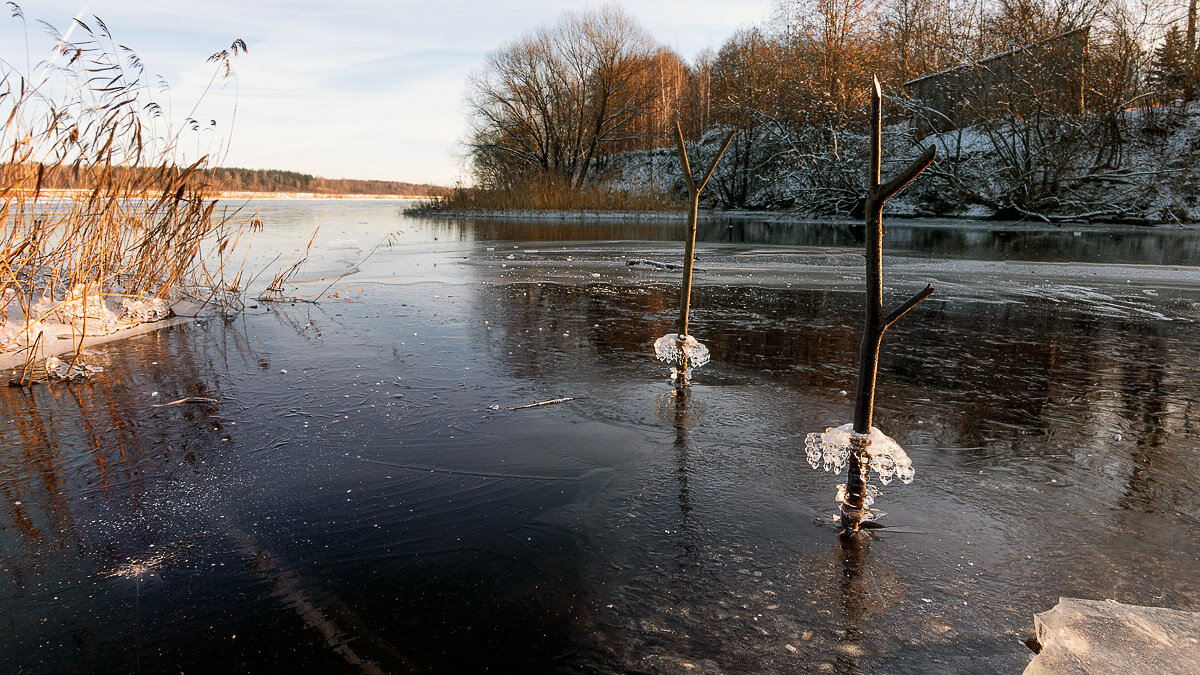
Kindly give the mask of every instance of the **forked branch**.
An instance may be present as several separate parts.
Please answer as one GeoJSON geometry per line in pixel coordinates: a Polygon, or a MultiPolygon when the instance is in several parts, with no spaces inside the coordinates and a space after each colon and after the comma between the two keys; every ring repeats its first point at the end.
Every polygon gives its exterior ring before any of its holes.
{"type": "Polygon", "coordinates": [[[677,148],[683,173],[688,186],[689,194],[697,194],[702,191],[714,172],[715,168],[735,136],[735,131],[731,130],[722,145],[719,151],[713,159],[703,179],[698,186],[693,179],[682,132],[678,122],[676,128],[677,133],[676,138],[677,148]]]}
{"type": "Polygon", "coordinates": [[[935,157],[936,147],[932,145],[926,148],[920,156],[901,173],[886,183],[880,186],[879,190],[878,203],[881,205],[901,190],[918,175],[931,164],[935,157]]]}
{"type": "MultiPolygon", "coordinates": [[[[879,82],[875,77],[871,93],[870,144],[870,163],[867,179],[868,189],[865,212],[866,303],[865,322],[860,351],[859,374],[856,391],[853,431],[861,435],[871,434],[875,390],[882,338],[885,331],[905,314],[935,291],[930,284],[885,317],[883,313],[882,235],[882,213],[884,202],[904,187],[931,163],[935,155],[935,146],[928,147],[918,159],[896,177],[885,183],[881,183],[881,112],[882,94],[879,82]]],[[[863,445],[851,452],[847,462],[848,472],[842,511],[842,528],[857,529],[866,511],[866,483],[870,456],[863,445]]]]}
{"type": "Polygon", "coordinates": [[[927,284],[926,288],[919,292],[902,305],[892,312],[884,319],[883,326],[883,330],[885,331],[905,314],[926,298],[933,294],[934,290],[932,286],[927,284]]]}
{"type": "Polygon", "coordinates": [[[677,122],[676,129],[676,139],[681,168],[688,185],[689,193],[687,232],[685,243],[684,273],[681,294],[680,313],[678,323],[678,334],[681,338],[687,335],[689,317],[695,242],[696,237],[699,202],[699,195],[711,177],[717,164],[733,139],[734,131],[730,132],[720,150],[713,159],[702,181],[698,186],[693,179],[681,128],[677,122]]]}

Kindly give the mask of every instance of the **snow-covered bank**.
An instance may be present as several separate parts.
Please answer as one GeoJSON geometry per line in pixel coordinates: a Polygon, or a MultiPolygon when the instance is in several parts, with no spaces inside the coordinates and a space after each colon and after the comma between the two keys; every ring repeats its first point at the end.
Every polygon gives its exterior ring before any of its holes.
{"type": "MultiPolygon", "coordinates": [[[[884,176],[903,166],[930,144],[938,147],[933,166],[886,205],[886,216],[1018,219],[1047,222],[1072,221],[1140,224],[1183,224],[1200,222],[1200,101],[1181,108],[1125,111],[1115,121],[1095,116],[1028,120],[988,119],[966,128],[920,137],[907,121],[890,125],[883,134],[884,176]]],[[[721,206],[762,210],[790,209],[812,217],[851,214],[864,196],[868,145],[866,135],[850,130],[803,129],[787,132],[766,125],[739,130],[706,189],[704,199],[721,206]]],[[[611,189],[654,190],[665,194],[678,193],[683,182],[674,148],[630,151],[613,156],[597,179],[611,189]]],[[[697,157],[711,157],[718,150],[728,129],[714,128],[688,147],[697,157]]]]}
{"type": "MultiPolygon", "coordinates": [[[[77,348],[84,350],[106,343],[139,335],[188,322],[195,319],[187,317],[174,317],[147,323],[130,324],[119,327],[108,333],[90,332],[80,342],[78,332],[72,333],[69,327],[47,330],[38,349],[38,354],[34,361],[35,375],[41,375],[37,366],[45,359],[75,352],[77,348]]],[[[9,379],[16,379],[25,363],[27,351],[24,347],[0,352],[0,370],[9,371],[9,379]]]]}
{"type": "MultiPolygon", "coordinates": [[[[1127,222],[1117,222],[1062,219],[1049,222],[1039,219],[1014,220],[989,218],[976,209],[966,216],[952,216],[940,217],[908,212],[884,213],[888,220],[931,227],[958,230],[970,229],[1013,230],[1057,230],[1086,229],[1091,232],[1102,231],[1136,232],[1152,230],[1191,230],[1196,226],[1172,222],[1161,222],[1135,225],[1127,222]]],[[[404,214],[415,217],[428,218],[563,222],[680,222],[686,220],[686,212],[682,209],[661,211],[543,210],[536,209],[484,211],[472,210],[406,210],[404,214]]],[[[711,220],[750,221],[769,223],[819,224],[844,224],[848,226],[861,226],[863,221],[845,216],[815,217],[810,214],[794,211],[739,209],[703,209],[697,214],[701,221],[711,220]]]]}

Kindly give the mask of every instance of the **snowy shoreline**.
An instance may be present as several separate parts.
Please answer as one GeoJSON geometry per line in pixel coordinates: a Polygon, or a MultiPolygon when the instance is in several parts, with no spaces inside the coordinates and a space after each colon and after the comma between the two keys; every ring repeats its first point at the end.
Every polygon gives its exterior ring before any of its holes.
{"type": "Polygon", "coordinates": [[[123,339],[190,322],[208,315],[200,302],[184,299],[171,304],[161,301],[138,303],[119,314],[111,310],[98,295],[88,296],[85,310],[77,298],[55,302],[53,311],[46,312],[39,306],[37,314],[45,316],[28,327],[17,303],[11,303],[0,327],[3,348],[0,352],[0,371],[9,371],[12,378],[18,377],[27,360],[30,343],[37,342],[35,356],[32,360],[34,367],[54,357],[70,354],[112,341],[123,339]],[[17,332],[23,328],[29,335],[21,336],[17,332]],[[87,311],[87,322],[82,319],[82,311],[87,311]],[[81,337],[81,330],[84,326],[89,330],[81,337]],[[37,341],[37,333],[41,333],[41,340],[37,341]]]}

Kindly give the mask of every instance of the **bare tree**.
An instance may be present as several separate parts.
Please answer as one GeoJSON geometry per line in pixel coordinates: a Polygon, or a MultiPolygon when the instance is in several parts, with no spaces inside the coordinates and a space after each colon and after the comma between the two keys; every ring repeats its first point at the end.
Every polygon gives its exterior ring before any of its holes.
{"type": "Polygon", "coordinates": [[[478,178],[485,183],[502,183],[511,177],[533,171],[561,178],[578,188],[587,180],[599,158],[639,137],[638,118],[649,111],[661,90],[647,74],[660,51],[650,36],[624,11],[611,5],[595,10],[564,14],[554,26],[542,28],[490,54],[484,68],[469,79],[467,101],[473,129],[468,148],[478,178]]]}

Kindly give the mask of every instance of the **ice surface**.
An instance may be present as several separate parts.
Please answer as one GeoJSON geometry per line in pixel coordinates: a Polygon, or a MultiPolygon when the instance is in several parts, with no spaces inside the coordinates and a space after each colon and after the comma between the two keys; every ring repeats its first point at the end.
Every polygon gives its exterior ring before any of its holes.
{"type": "Polygon", "coordinates": [[[845,468],[854,439],[864,440],[870,469],[878,475],[880,483],[887,486],[895,477],[905,484],[911,483],[915,473],[910,459],[898,443],[873,426],[869,435],[856,434],[853,430],[853,424],[849,423],[836,428],[828,428],[822,433],[811,433],[805,438],[806,458],[814,469],[821,467],[826,471],[840,472],[845,468]]]}
{"type": "Polygon", "coordinates": [[[677,334],[672,333],[659,338],[655,343],[655,350],[656,356],[659,360],[677,367],[684,366],[685,356],[687,369],[701,367],[710,361],[710,353],[707,347],[690,335],[681,337],[677,334]]]}

